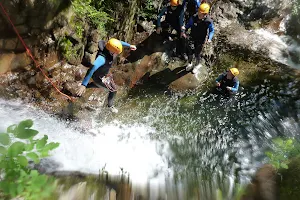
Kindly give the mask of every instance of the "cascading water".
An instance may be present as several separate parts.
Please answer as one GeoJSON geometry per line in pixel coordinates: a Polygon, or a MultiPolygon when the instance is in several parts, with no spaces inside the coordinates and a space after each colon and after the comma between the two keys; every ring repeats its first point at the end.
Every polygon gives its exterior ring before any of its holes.
{"type": "Polygon", "coordinates": [[[257,34],[261,37],[261,39],[265,40],[264,42],[268,43],[269,51],[270,49],[269,57],[274,60],[278,62],[282,63],[297,69],[300,69],[300,44],[295,40],[289,36],[285,35],[281,36],[275,34],[267,30],[263,29],[259,29],[254,32],[257,34]]]}
{"type": "MultiPolygon", "coordinates": [[[[74,128],[73,124],[67,124],[31,106],[25,106],[20,102],[12,103],[7,101],[1,100],[0,119],[1,123],[0,130],[3,130],[10,125],[25,119],[32,119],[34,122],[34,128],[40,131],[41,135],[47,134],[50,140],[61,143],[59,149],[53,152],[53,155],[50,160],[42,163],[47,172],[58,171],[78,171],[97,174],[101,170],[105,169],[112,174],[119,174],[123,168],[124,172],[128,172],[132,178],[138,182],[146,183],[148,178],[152,176],[154,171],[160,169],[164,171],[168,169],[162,157],[156,151],[156,146],[161,146],[164,142],[151,141],[149,135],[154,130],[147,125],[135,124],[124,124],[120,123],[116,120],[106,124],[94,130],[91,122],[86,132],[80,132],[74,128]]],[[[167,145],[163,151],[167,151],[167,145]]]]}
{"type": "Polygon", "coordinates": [[[42,162],[42,166],[49,171],[59,171],[63,170],[87,172],[96,174],[103,168],[111,174],[121,174],[121,169],[129,174],[133,183],[140,185],[148,183],[151,189],[160,191],[152,194],[151,199],[155,199],[160,195],[166,193],[170,199],[192,199],[188,194],[196,187],[204,199],[216,199],[217,190],[221,190],[224,197],[230,200],[235,193],[235,183],[247,182],[256,169],[265,162],[264,150],[270,146],[272,138],[278,136],[297,137],[299,131],[300,105],[298,81],[284,80],[279,84],[266,80],[256,86],[249,86],[243,90],[232,104],[209,91],[188,95],[170,94],[154,89],[139,89],[131,92],[128,99],[124,102],[118,102],[119,111],[117,115],[107,113],[101,108],[96,112],[89,123],[85,122],[85,131],[81,131],[79,122],[66,123],[30,106],[26,106],[20,102],[12,103],[4,100],[0,101],[0,117],[1,123],[0,130],[12,124],[28,118],[33,119],[35,123],[35,128],[43,134],[47,134],[50,140],[61,144],[50,159],[42,162]]]}
{"type": "Polygon", "coordinates": [[[287,22],[288,24],[291,17],[288,14],[281,22],[279,26],[279,30],[261,29],[255,30],[255,33],[259,35],[260,37],[260,41],[262,41],[258,45],[263,44],[269,48],[269,57],[274,60],[280,63],[282,63],[294,68],[299,69],[300,69],[300,44],[292,37],[286,34],[286,30],[287,22]]]}

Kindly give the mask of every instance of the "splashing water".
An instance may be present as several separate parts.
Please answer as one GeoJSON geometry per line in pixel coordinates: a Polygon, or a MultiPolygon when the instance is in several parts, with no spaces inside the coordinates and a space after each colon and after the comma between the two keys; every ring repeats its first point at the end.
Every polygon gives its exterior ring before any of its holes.
{"type": "Polygon", "coordinates": [[[13,124],[21,121],[25,119],[33,119],[34,123],[34,128],[40,131],[41,136],[46,133],[49,137],[49,141],[60,142],[60,147],[52,153],[53,155],[48,162],[44,163],[48,172],[55,171],[81,171],[81,172],[98,174],[100,169],[104,169],[112,174],[120,174],[122,168],[129,174],[131,178],[137,182],[146,183],[149,178],[154,176],[157,171],[168,171],[167,166],[162,156],[157,153],[157,147],[163,147],[160,151],[161,154],[168,153],[168,145],[161,142],[155,142],[150,140],[149,136],[153,130],[146,125],[136,124],[125,125],[116,121],[97,128],[97,131],[93,130],[87,133],[82,133],[72,128],[66,123],[30,106],[25,106],[20,102],[12,103],[4,100],[0,100],[0,121],[2,122],[0,126],[0,131],[13,124]]]}
{"type": "Polygon", "coordinates": [[[261,38],[263,44],[268,44],[269,52],[269,57],[274,60],[278,62],[282,63],[297,69],[300,69],[300,44],[289,36],[286,35],[280,36],[270,32],[270,31],[263,29],[257,29],[259,30],[255,30],[255,33],[259,35],[261,38]]]}
{"type": "Polygon", "coordinates": [[[42,163],[48,171],[73,170],[97,174],[103,168],[111,174],[120,174],[121,168],[130,175],[131,180],[135,183],[146,184],[158,191],[166,192],[169,199],[193,199],[185,194],[194,189],[200,190],[201,198],[206,199],[214,199],[219,188],[229,200],[235,193],[235,182],[244,183],[249,181],[251,176],[265,161],[264,150],[270,146],[271,139],[277,136],[298,137],[300,112],[299,87],[297,82],[286,82],[275,83],[265,80],[261,84],[245,88],[230,106],[228,99],[223,99],[208,91],[191,95],[169,94],[160,90],[143,89],[131,92],[125,102],[120,102],[118,115],[104,113],[101,108],[92,117],[93,121],[88,125],[88,131],[79,131],[80,123],[71,122],[66,123],[30,106],[25,106],[20,102],[12,103],[4,100],[0,100],[0,130],[12,124],[28,118],[34,119],[34,128],[45,134],[49,135],[49,139],[61,144],[50,159],[42,163]]]}

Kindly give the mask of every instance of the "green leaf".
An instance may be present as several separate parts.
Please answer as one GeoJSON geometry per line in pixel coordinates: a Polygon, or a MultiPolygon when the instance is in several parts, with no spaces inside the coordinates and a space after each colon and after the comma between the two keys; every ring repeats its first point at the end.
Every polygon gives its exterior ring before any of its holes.
{"type": "Polygon", "coordinates": [[[15,132],[15,128],[18,126],[15,124],[10,126],[7,128],[7,133],[14,133],[15,132]]]}
{"type": "Polygon", "coordinates": [[[293,144],[293,140],[292,139],[288,139],[286,142],[287,145],[292,145],[293,144]]]}
{"type": "Polygon", "coordinates": [[[18,125],[18,129],[20,129],[31,128],[33,125],[33,121],[29,119],[30,120],[25,120],[20,122],[18,125]]]}
{"type": "Polygon", "coordinates": [[[0,154],[5,155],[7,153],[7,149],[5,147],[1,146],[0,147],[0,154]]]}
{"type": "Polygon", "coordinates": [[[16,184],[12,183],[10,183],[9,186],[9,193],[11,196],[12,197],[16,197],[18,195],[17,192],[17,188],[16,184]]]}
{"type": "Polygon", "coordinates": [[[25,147],[25,151],[32,151],[34,147],[34,144],[32,143],[28,144],[26,144],[25,147]]]}
{"type": "Polygon", "coordinates": [[[49,156],[48,150],[44,150],[40,152],[42,158],[44,158],[49,156]]]}
{"type": "Polygon", "coordinates": [[[23,184],[18,184],[17,189],[17,193],[20,194],[24,191],[24,188],[23,184]]]}
{"type": "Polygon", "coordinates": [[[270,158],[271,160],[273,156],[273,153],[269,151],[268,151],[264,153],[266,154],[266,156],[270,158]]]}
{"type": "Polygon", "coordinates": [[[20,154],[25,150],[25,144],[21,142],[16,142],[12,144],[8,149],[8,155],[12,157],[15,157],[20,154]]]}
{"type": "Polygon", "coordinates": [[[280,138],[275,138],[273,141],[277,146],[282,147],[283,145],[283,140],[280,138]]]}
{"type": "Polygon", "coordinates": [[[44,187],[44,183],[45,185],[47,181],[47,177],[43,175],[38,175],[37,177],[33,179],[32,183],[35,188],[36,186],[36,189],[40,190],[43,185],[44,187]]]}
{"type": "Polygon", "coordinates": [[[31,129],[21,129],[23,130],[18,130],[18,134],[16,136],[17,138],[22,139],[27,139],[34,136],[38,134],[38,131],[31,129]]]}
{"type": "Polygon", "coordinates": [[[284,169],[288,169],[288,165],[286,163],[282,163],[281,162],[280,167],[284,169]]]}
{"type": "Polygon", "coordinates": [[[37,177],[39,174],[37,170],[33,170],[30,172],[30,176],[33,178],[37,177]]]}
{"type": "Polygon", "coordinates": [[[28,165],[28,161],[26,157],[22,156],[19,156],[17,159],[21,166],[26,167],[28,165]]]}
{"type": "Polygon", "coordinates": [[[35,164],[38,164],[40,162],[39,157],[36,153],[32,152],[28,153],[27,152],[26,156],[34,161],[35,164]]]}
{"type": "Polygon", "coordinates": [[[10,143],[10,138],[8,134],[6,133],[1,133],[0,136],[0,143],[4,145],[9,145],[10,143]]]}
{"type": "Polygon", "coordinates": [[[44,147],[44,150],[52,150],[58,147],[59,145],[59,143],[56,143],[52,142],[48,144],[44,147]]]}
{"type": "Polygon", "coordinates": [[[8,192],[9,194],[9,182],[6,180],[4,180],[0,182],[0,187],[3,192],[7,194],[8,192]]]}
{"type": "Polygon", "coordinates": [[[279,169],[280,167],[280,166],[279,162],[274,162],[273,164],[276,169],[279,169]]]}
{"type": "Polygon", "coordinates": [[[37,149],[41,149],[41,148],[45,147],[46,143],[47,143],[48,137],[47,135],[43,135],[45,136],[41,139],[37,141],[36,147],[37,149]]]}

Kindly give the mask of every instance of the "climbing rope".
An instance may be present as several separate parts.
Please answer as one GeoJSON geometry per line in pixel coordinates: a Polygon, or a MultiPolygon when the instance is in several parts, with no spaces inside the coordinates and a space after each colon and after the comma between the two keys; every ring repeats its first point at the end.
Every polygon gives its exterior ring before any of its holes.
{"type": "Polygon", "coordinates": [[[74,101],[73,98],[67,95],[60,91],[57,87],[45,73],[41,68],[40,66],[33,56],[30,50],[27,46],[23,39],[20,35],[13,23],[11,19],[3,6],[1,2],[0,1],[0,6],[2,10],[2,11],[7,18],[10,23],[12,26],[19,39],[26,50],[27,55],[32,59],[36,67],[41,71],[44,76],[51,84],[59,93],[67,98],[72,101],[74,101]]]}

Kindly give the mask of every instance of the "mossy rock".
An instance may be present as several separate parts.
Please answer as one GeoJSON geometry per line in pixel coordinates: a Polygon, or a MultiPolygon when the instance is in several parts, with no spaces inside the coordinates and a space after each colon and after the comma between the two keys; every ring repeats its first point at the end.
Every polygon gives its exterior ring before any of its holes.
{"type": "Polygon", "coordinates": [[[289,167],[288,169],[279,171],[281,175],[281,180],[278,181],[280,190],[280,199],[297,200],[299,200],[300,196],[300,156],[299,154],[296,158],[292,159],[289,165],[287,166],[289,167]]]}

